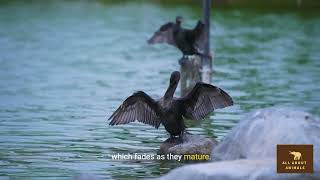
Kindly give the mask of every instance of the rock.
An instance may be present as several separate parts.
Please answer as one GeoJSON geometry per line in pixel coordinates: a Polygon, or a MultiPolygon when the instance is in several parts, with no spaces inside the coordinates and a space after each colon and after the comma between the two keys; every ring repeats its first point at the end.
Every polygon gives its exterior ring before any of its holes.
{"type": "Polygon", "coordinates": [[[313,180],[319,179],[319,174],[276,174],[276,163],[274,159],[261,159],[259,160],[244,160],[224,161],[218,162],[204,163],[192,165],[188,165],[175,169],[168,174],[157,179],[160,180],[174,180],[179,179],[190,180],[199,179],[230,180],[257,180],[255,179],[264,180],[274,179],[281,180],[299,180],[303,179],[306,180],[308,179],[313,180]]]}
{"type": "Polygon", "coordinates": [[[320,170],[320,119],[308,113],[292,109],[284,108],[278,108],[274,107],[255,111],[249,114],[234,128],[231,131],[213,151],[211,155],[212,159],[217,160],[253,159],[269,158],[276,158],[276,144],[313,144],[314,148],[314,168],[320,170]]]}
{"type": "Polygon", "coordinates": [[[211,152],[213,148],[217,143],[217,141],[215,140],[202,137],[203,136],[189,134],[185,134],[183,137],[183,143],[179,143],[179,140],[171,142],[170,142],[168,138],[160,147],[159,153],[162,154],[170,154],[168,153],[175,154],[211,154],[211,152]]]}
{"type": "Polygon", "coordinates": [[[243,119],[230,132],[213,150],[210,157],[216,162],[198,164],[185,166],[175,169],[159,179],[202,179],[229,180],[266,179],[278,179],[283,180],[290,179],[320,179],[320,119],[308,113],[292,109],[275,107],[255,111],[249,114],[243,119]],[[287,174],[289,173],[280,174],[276,173],[276,144],[313,144],[314,150],[314,174],[287,174]]]}

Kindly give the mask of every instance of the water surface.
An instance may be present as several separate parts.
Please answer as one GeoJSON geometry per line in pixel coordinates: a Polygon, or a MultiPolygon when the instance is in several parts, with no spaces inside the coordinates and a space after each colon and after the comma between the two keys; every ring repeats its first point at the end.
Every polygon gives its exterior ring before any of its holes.
{"type": "MultiPolygon", "coordinates": [[[[174,18],[178,14],[185,17],[185,27],[193,27],[201,13],[199,7],[181,6],[162,6],[139,1],[128,3],[104,3],[93,1],[33,1],[29,3],[13,2],[0,3],[0,179],[69,179],[79,173],[92,173],[106,178],[153,177],[161,175],[182,164],[174,162],[150,161],[112,161],[108,154],[141,152],[154,153],[168,136],[163,127],[159,130],[137,123],[113,127],[107,126],[107,119],[126,97],[141,89],[156,98],[162,96],[168,85],[168,80],[171,72],[180,68],[177,61],[181,55],[178,51],[166,45],[148,46],[145,40],[163,23],[174,18]]],[[[284,12],[243,10],[214,10],[212,16],[211,49],[215,54],[213,83],[227,91],[234,99],[236,105],[215,112],[207,119],[200,123],[187,122],[191,133],[222,139],[244,114],[252,110],[276,105],[297,107],[320,116],[320,89],[320,38],[320,16],[290,11],[284,12]]]]}

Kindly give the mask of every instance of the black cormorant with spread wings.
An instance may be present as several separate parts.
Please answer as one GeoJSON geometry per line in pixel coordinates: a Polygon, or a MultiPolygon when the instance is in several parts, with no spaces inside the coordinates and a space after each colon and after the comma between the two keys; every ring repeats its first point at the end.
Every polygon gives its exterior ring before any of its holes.
{"type": "Polygon", "coordinates": [[[153,126],[157,129],[162,124],[169,133],[171,138],[175,136],[182,137],[184,131],[186,127],[184,123],[184,118],[198,121],[203,119],[216,109],[227,107],[233,105],[233,100],[226,92],[219,88],[212,85],[199,82],[193,88],[185,97],[179,98],[173,98],[174,94],[180,79],[180,73],[176,71],[171,74],[169,87],[162,98],[156,101],[148,95],[142,91],[139,91],[128,97],[110,117],[111,121],[109,125],[127,124],[136,120],[143,123],[153,126]]]}
{"type": "MultiPolygon", "coordinates": [[[[176,16],[176,22],[170,22],[166,23],[159,28],[147,42],[149,43],[147,44],[166,43],[172,45],[179,49],[182,53],[183,57],[191,55],[194,55],[205,56],[201,51],[203,50],[204,44],[204,29],[205,25],[199,20],[196,26],[192,29],[186,29],[181,27],[182,17],[178,16],[177,18],[176,16]]],[[[208,58],[211,58],[210,54],[208,58]]]]}

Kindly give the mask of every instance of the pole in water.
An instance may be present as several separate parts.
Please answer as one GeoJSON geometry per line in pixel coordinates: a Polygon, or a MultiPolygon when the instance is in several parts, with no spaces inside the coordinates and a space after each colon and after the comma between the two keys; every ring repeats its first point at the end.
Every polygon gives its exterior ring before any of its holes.
{"type": "Polygon", "coordinates": [[[204,0],[202,1],[203,9],[203,20],[205,25],[205,29],[204,48],[204,53],[205,57],[202,58],[202,81],[206,83],[210,83],[211,79],[212,65],[212,60],[209,58],[208,58],[210,54],[210,40],[209,42],[210,34],[210,14],[211,4],[211,0],[204,0]]]}

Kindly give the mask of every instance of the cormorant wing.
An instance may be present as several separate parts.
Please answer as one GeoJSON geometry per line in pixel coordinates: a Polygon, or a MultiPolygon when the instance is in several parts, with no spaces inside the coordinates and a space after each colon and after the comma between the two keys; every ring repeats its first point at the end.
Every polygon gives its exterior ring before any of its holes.
{"type": "Polygon", "coordinates": [[[147,42],[150,44],[161,43],[166,43],[171,45],[176,46],[175,43],[173,36],[173,30],[175,26],[176,25],[172,22],[168,22],[160,27],[147,42]]]}
{"type": "Polygon", "coordinates": [[[182,101],[185,111],[183,115],[185,117],[189,119],[197,120],[201,120],[207,116],[208,114],[216,109],[227,107],[233,105],[233,101],[232,99],[226,92],[219,88],[211,85],[200,82],[198,82],[192,90],[184,97],[179,100],[182,101]]]}
{"type": "Polygon", "coordinates": [[[199,20],[197,24],[194,28],[193,30],[194,34],[195,42],[195,48],[199,50],[197,51],[201,51],[200,52],[204,50],[205,33],[205,24],[201,21],[199,20]]]}
{"type": "Polygon", "coordinates": [[[109,119],[110,120],[111,119],[110,125],[126,124],[134,121],[137,120],[140,122],[153,126],[157,129],[159,127],[161,122],[158,115],[157,114],[158,110],[158,106],[156,101],[151,98],[150,96],[145,93],[141,91],[138,91],[126,99],[120,107],[113,113],[109,119]]]}

